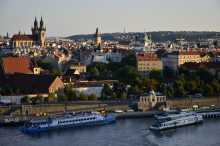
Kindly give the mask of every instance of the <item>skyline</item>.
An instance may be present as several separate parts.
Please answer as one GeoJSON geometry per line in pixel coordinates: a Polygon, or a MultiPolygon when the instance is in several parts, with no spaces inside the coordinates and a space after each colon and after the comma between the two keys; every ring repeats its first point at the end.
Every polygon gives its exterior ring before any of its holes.
{"type": "Polygon", "coordinates": [[[19,31],[24,32],[27,34],[31,33],[30,29],[32,27],[35,16],[40,20],[41,15],[42,16],[47,28],[47,36],[67,36],[79,34],[90,34],[95,32],[95,28],[99,26],[101,33],[122,32],[125,28],[127,32],[159,31],[220,31],[220,1],[216,0],[187,0],[183,1],[171,0],[166,1],[160,0],[140,0],[136,1],[132,0],[121,1],[113,0],[109,1],[101,0],[84,0],[80,1],[72,0],[74,1],[65,0],[61,1],[57,0],[50,0],[46,1],[40,0],[36,1],[32,0],[1,0],[0,13],[1,24],[0,31],[0,35],[5,35],[8,31],[11,36],[19,31]]]}

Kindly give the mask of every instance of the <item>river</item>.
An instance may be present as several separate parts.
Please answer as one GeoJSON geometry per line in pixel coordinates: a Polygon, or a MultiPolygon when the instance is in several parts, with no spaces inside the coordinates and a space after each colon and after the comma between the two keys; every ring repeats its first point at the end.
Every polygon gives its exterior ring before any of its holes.
{"type": "Polygon", "coordinates": [[[216,120],[205,120],[203,124],[184,127],[178,129],[165,131],[160,133],[154,133],[148,130],[149,126],[153,123],[153,120],[149,118],[135,119],[118,120],[115,124],[93,127],[87,127],[79,129],[70,129],[50,132],[35,136],[25,135],[18,130],[18,128],[8,127],[7,128],[1,127],[0,130],[0,146],[220,146],[220,119],[216,120]]]}

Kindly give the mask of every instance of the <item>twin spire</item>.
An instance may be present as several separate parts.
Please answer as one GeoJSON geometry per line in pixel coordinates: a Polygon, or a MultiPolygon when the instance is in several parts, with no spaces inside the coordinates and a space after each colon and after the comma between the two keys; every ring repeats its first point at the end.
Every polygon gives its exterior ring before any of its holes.
{"type": "Polygon", "coordinates": [[[42,15],[41,17],[41,21],[40,19],[39,28],[38,26],[38,22],[36,17],[35,16],[34,25],[33,29],[38,29],[38,28],[42,30],[46,30],[46,27],[44,26],[44,22],[42,18],[42,15]]]}

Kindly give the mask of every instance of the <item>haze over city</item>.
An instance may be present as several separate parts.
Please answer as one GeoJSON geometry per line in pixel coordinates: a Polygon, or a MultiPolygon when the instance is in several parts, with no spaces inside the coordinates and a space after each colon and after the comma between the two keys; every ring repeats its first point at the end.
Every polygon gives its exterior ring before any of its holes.
{"type": "Polygon", "coordinates": [[[219,136],[220,132],[220,0],[0,0],[0,146],[114,146],[220,146],[219,136]]]}
{"type": "Polygon", "coordinates": [[[103,33],[108,32],[123,32],[124,29],[129,32],[158,31],[164,30],[179,31],[183,30],[190,31],[220,31],[220,0],[187,0],[183,1],[177,0],[137,0],[139,1],[131,0],[108,0],[62,0],[36,0],[1,0],[0,11],[0,19],[1,21],[0,34],[5,35],[8,31],[10,35],[19,31],[23,32],[30,33],[30,28],[33,23],[35,15],[39,19],[43,17],[47,26],[48,30],[47,32],[48,36],[67,36],[77,34],[82,34],[93,33],[95,29],[98,25],[103,33]]]}

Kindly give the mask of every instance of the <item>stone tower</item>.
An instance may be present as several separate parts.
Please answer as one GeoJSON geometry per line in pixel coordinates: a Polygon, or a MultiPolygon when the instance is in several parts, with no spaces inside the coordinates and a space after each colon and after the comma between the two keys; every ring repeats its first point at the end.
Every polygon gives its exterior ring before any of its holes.
{"type": "Polygon", "coordinates": [[[44,26],[44,23],[41,16],[39,31],[38,29],[39,34],[39,38],[38,42],[39,40],[39,45],[43,47],[45,46],[46,34],[46,26],[44,26]]]}
{"type": "Polygon", "coordinates": [[[152,44],[151,35],[149,37],[145,32],[144,41],[144,45],[145,51],[151,51],[152,44]]]}
{"type": "Polygon", "coordinates": [[[35,16],[34,25],[31,30],[32,30],[32,34],[34,42],[35,45],[39,45],[39,46],[43,47],[45,46],[46,34],[46,26],[45,28],[44,23],[42,17],[41,18],[40,23],[38,26],[38,22],[36,17],[35,16]]]}
{"type": "Polygon", "coordinates": [[[95,42],[96,46],[100,46],[101,44],[101,35],[99,31],[98,26],[96,29],[95,38],[95,42]]]}
{"type": "Polygon", "coordinates": [[[38,30],[38,22],[36,17],[35,16],[34,25],[31,29],[33,38],[33,40],[35,43],[35,45],[38,40],[38,33],[39,35],[38,30]]]}

